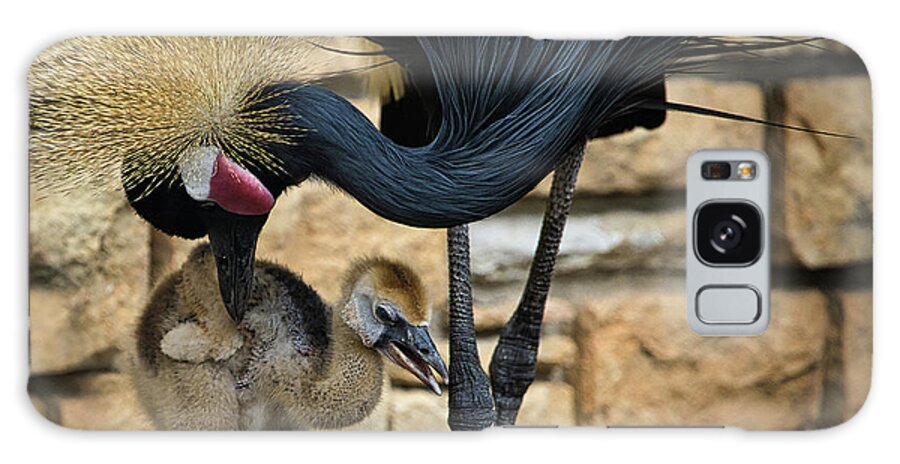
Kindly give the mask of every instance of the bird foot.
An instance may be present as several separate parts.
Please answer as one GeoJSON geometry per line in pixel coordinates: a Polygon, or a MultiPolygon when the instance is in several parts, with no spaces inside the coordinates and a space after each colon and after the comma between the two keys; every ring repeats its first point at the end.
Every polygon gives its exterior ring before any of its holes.
{"type": "MultiPolygon", "coordinates": [[[[487,375],[477,362],[457,362],[456,369],[451,368],[451,375],[448,424],[452,430],[462,430],[475,431],[484,429],[491,426],[495,421],[491,394],[487,375]]],[[[451,357],[451,366],[453,362],[451,357]]]]}

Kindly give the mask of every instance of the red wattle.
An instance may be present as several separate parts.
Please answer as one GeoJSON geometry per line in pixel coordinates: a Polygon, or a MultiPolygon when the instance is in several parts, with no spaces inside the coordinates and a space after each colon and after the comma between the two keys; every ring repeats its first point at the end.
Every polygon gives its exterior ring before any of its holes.
{"type": "Polygon", "coordinates": [[[244,215],[261,215],[270,211],[274,205],[274,198],[265,186],[252,174],[227,158],[220,152],[216,158],[214,172],[210,180],[208,199],[214,202],[225,210],[235,214],[244,215]]]}

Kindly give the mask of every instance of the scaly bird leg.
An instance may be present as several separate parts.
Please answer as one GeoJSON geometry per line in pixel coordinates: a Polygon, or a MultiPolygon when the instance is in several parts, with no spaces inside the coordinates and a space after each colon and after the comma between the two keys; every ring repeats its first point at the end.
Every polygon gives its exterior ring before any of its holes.
{"type": "Polygon", "coordinates": [[[534,380],[542,320],[556,259],[573,198],[577,178],[584,152],[584,144],[579,144],[570,151],[557,167],[554,175],[538,243],[525,288],[515,312],[504,326],[491,360],[490,370],[497,417],[496,425],[514,425],[516,420],[523,396],[534,380]]]}
{"type": "Polygon", "coordinates": [[[470,282],[468,225],[451,227],[447,232],[449,267],[449,329],[450,345],[449,386],[449,408],[448,425],[453,430],[479,430],[489,427],[494,421],[493,403],[487,376],[480,363],[474,327],[472,291],[470,282]]]}

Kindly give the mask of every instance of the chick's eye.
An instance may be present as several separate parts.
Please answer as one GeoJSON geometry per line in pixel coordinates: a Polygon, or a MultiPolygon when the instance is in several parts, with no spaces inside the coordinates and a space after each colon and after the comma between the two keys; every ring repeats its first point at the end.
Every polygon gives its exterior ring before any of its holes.
{"type": "Polygon", "coordinates": [[[382,322],[387,324],[395,322],[397,318],[397,315],[394,309],[390,306],[384,303],[378,303],[374,309],[374,313],[377,319],[378,319],[382,322]]]}

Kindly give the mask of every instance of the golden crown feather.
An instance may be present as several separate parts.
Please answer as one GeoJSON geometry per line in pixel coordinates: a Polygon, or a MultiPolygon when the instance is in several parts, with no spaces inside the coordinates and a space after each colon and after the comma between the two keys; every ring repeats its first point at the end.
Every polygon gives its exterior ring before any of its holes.
{"type": "Polygon", "coordinates": [[[215,145],[240,165],[280,171],[280,162],[263,148],[267,142],[295,143],[294,136],[302,135],[301,130],[286,123],[283,113],[269,109],[249,111],[264,99],[261,89],[278,82],[315,83],[338,75],[367,72],[373,85],[397,87],[398,70],[383,66],[387,58],[369,53],[378,47],[363,38],[258,37],[83,37],[58,42],[41,53],[34,61],[27,76],[30,90],[30,162],[32,182],[38,191],[64,191],[85,187],[95,190],[141,186],[148,191],[174,179],[180,157],[202,145],[215,145]]]}

